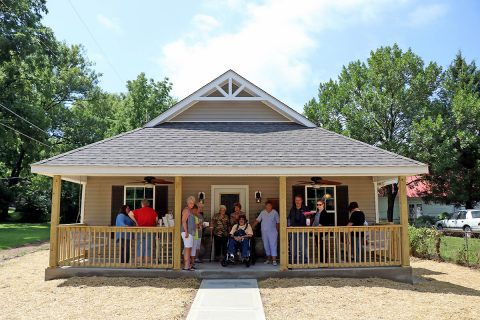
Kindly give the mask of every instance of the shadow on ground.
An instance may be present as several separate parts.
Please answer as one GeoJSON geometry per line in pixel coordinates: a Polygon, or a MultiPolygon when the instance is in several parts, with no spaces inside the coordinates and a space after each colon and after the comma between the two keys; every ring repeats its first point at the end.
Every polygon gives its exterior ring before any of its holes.
{"type": "Polygon", "coordinates": [[[74,277],[65,280],[58,285],[58,287],[76,287],[80,288],[93,287],[122,287],[135,288],[144,287],[167,288],[171,289],[178,288],[186,288],[199,289],[201,281],[196,279],[178,279],[156,278],[138,278],[116,277],[74,277]]]}

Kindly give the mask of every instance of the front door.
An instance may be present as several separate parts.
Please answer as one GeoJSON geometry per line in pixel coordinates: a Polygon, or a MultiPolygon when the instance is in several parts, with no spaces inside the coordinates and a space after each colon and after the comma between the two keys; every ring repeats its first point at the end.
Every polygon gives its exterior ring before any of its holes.
{"type": "Polygon", "coordinates": [[[212,216],[218,212],[220,205],[225,205],[227,208],[227,215],[234,211],[233,203],[239,202],[242,207],[242,211],[246,213],[248,219],[249,208],[248,197],[248,185],[212,185],[212,209],[211,207],[212,216]]]}
{"type": "Polygon", "coordinates": [[[225,205],[227,209],[227,214],[230,215],[233,211],[234,213],[234,204],[240,201],[240,194],[238,193],[221,193],[220,196],[220,204],[225,205]]]}

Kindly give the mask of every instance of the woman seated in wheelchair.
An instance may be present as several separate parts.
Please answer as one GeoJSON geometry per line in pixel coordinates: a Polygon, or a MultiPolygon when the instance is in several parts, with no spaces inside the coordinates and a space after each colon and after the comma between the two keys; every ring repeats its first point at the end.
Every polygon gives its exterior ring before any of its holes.
{"type": "Polygon", "coordinates": [[[241,261],[245,263],[248,268],[250,265],[250,239],[253,235],[253,231],[245,215],[240,215],[238,219],[238,223],[232,227],[228,241],[228,245],[227,254],[224,261],[222,261],[222,265],[225,266],[229,263],[235,263],[235,253],[240,250],[241,252],[241,261]]]}

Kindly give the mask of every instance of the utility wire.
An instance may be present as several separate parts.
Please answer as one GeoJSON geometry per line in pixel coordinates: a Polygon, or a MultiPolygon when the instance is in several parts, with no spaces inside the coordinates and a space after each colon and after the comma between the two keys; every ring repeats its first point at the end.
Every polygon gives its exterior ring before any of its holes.
{"type": "Polygon", "coordinates": [[[88,26],[82,18],[78,11],[76,9],[71,0],[69,0],[69,3],[75,13],[89,34],[103,55],[111,68],[114,72],[120,81],[123,83],[125,82],[117,70],[108,58],[99,43],[96,39],[93,34],[88,27],[88,26]]]}
{"type": "Polygon", "coordinates": [[[46,134],[49,135],[49,133],[43,129],[42,129],[31,122],[25,118],[19,115],[1,103],[0,102],[0,107],[2,107],[10,112],[19,118],[28,123],[32,126],[40,131],[41,131],[46,134]]]}
{"type": "Polygon", "coordinates": [[[0,122],[0,126],[1,125],[14,131],[21,135],[22,135],[26,137],[43,145],[49,148],[51,148],[51,146],[44,143],[22,132],[4,123],[0,122]]]}

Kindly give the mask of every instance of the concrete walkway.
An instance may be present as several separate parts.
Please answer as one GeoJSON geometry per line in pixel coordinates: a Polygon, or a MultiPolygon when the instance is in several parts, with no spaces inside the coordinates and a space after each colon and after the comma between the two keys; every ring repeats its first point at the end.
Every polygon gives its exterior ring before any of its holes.
{"type": "Polygon", "coordinates": [[[242,279],[224,280],[220,279],[218,280],[203,280],[192,305],[186,320],[208,319],[215,320],[215,319],[244,320],[264,320],[265,318],[263,307],[256,279],[242,279]]]}

